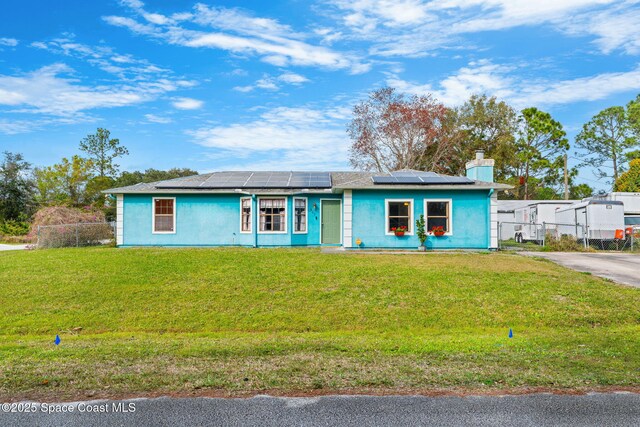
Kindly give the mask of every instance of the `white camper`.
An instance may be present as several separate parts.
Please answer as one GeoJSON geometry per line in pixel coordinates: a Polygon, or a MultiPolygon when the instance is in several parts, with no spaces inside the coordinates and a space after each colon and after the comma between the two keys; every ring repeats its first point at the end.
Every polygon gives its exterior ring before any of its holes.
{"type": "Polygon", "coordinates": [[[536,201],[531,203],[526,206],[518,208],[514,210],[516,226],[514,226],[515,234],[515,241],[520,242],[533,241],[542,242],[544,238],[543,223],[549,224],[544,227],[547,231],[555,227],[556,219],[556,211],[577,202],[574,200],[545,200],[543,201],[536,201]]]}
{"type": "Polygon", "coordinates": [[[536,202],[531,200],[497,200],[498,211],[499,231],[500,232],[499,237],[501,241],[515,239],[515,229],[519,224],[516,223],[515,214],[515,210],[536,202]]]}
{"type": "Polygon", "coordinates": [[[624,214],[625,224],[628,226],[640,226],[640,192],[613,192],[605,195],[594,196],[592,199],[599,200],[621,201],[624,205],[624,214]]]}
{"type": "Polygon", "coordinates": [[[624,207],[623,202],[597,199],[586,200],[558,209],[556,213],[556,222],[566,224],[573,224],[577,226],[573,227],[567,227],[561,234],[571,235],[579,239],[583,239],[586,231],[586,238],[590,240],[613,240],[617,238],[623,238],[625,226],[624,221],[624,207]]]}

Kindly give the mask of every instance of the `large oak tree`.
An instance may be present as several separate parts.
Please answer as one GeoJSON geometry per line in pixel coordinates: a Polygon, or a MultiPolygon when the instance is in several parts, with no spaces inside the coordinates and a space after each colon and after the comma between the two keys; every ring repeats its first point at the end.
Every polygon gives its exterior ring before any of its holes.
{"type": "Polygon", "coordinates": [[[465,163],[474,158],[476,150],[484,150],[486,156],[495,160],[495,180],[504,181],[510,177],[513,170],[515,155],[515,133],[518,125],[517,112],[507,103],[485,95],[473,95],[462,106],[455,108],[455,132],[457,132],[457,142],[453,148],[454,153],[449,160],[450,173],[457,175],[465,173],[465,163]]]}

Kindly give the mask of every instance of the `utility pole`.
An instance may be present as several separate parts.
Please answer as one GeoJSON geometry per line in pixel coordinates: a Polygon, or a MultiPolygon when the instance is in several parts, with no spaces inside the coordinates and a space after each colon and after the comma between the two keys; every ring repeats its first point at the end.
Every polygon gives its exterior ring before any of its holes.
{"type": "Polygon", "coordinates": [[[567,155],[565,152],[564,159],[564,199],[567,200],[569,199],[568,176],[568,165],[567,167],[568,159],[567,155]]]}

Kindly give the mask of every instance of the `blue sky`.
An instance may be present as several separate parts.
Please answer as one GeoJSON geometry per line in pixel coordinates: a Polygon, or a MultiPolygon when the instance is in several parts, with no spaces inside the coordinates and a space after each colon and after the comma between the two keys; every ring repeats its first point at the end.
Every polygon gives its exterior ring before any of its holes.
{"type": "MultiPolygon", "coordinates": [[[[517,107],[536,106],[550,112],[574,136],[584,122],[605,107],[625,104],[640,92],[640,1],[604,0],[410,0],[218,1],[58,0],[25,1],[4,3],[0,21],[0,149],[21,152],[35,165],[46,165],[76,153],[79,141],[98,127],[107,127],[132,153],[120,162],[123,169],[187,167],[202,171],[237,169],[348,170],[348,140],[345,130],[353,104],[378,87],[389,85],[410,93],[432,93],[446,105],[457,106],[475,92],[495,95],[517,107]]],[[[579,181],[601,188],[590,171],[581,169],[579,181]]]]}

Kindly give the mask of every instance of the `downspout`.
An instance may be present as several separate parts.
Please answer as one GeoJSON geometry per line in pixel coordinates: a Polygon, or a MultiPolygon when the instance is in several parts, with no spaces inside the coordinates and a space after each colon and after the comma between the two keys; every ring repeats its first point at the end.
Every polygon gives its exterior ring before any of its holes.
{"type": "Polygon", "coordinates": [[[257,231],[259,224],[258,226],[257,219],[257,199],[255,194],[251,194],[252,204],[252,211],[251,209],[252,217],[252,221],[253,247],[257,249],[257,231]]]}
{"type": "Polygon", "coordinates": [[[488,223],[488,240],[487,249],[491,250],[491,229],[492,225],[491,208],[491,198],[494,192],[494,188],[491,188],[488,193],[488,206],[489,210],[488,223]]]}

